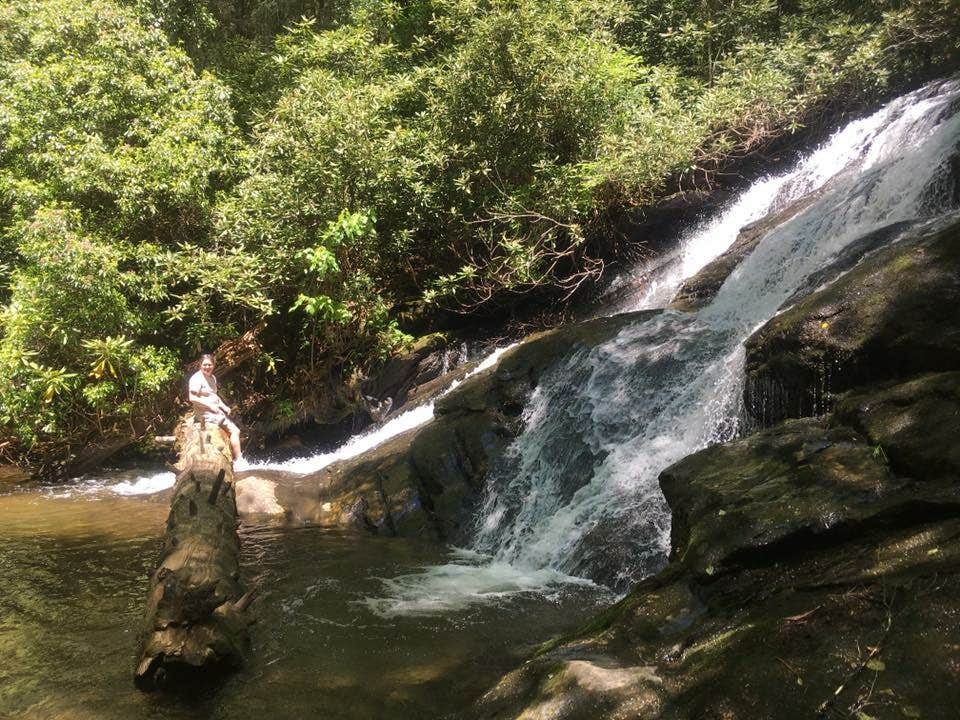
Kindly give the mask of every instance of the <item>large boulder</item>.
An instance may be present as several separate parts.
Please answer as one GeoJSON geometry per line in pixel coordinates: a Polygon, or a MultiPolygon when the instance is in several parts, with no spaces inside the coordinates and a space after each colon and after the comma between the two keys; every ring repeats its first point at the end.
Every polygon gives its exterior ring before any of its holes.
{"type": "Polygon", "coordinates": [[[838,394],[865,384],[905,378],[918,373],[953,370],[960,365],[960,222],[933,233],[919,232],[875,253],[828,286],[804,298],[760,328],[746,343],[746,366],[745,405],[754,423],[767,427],[785,418],[814,415],[829,410],[838,394]]]}
{"type": "Polygon", "coordinates": [[[776,718],[845,717],[868,718],[953,718],[960,698],[960,506],[956,450],[943,439],[960,432],[960,400],[957,373],[932,376],[848,398],[835,418],[794,421],[725,446],[707,449],[668,469],[660,479],[675,516],[673,556],[665,571],[642,582],[623,600],[573,636],[549,644],[490,690],[475,709],[476,718],[559,720],[598,718],[776,718]],[[937,439],[922,449],[917,440],[926,435],[937,439]]]}
{"type": "Polygon", "coordinates": [[[893,475],[858,434],[845,427],[828,427],[822,419],[806,419],[787,422],[773,429],[730,444],[715,446],[686,458],[661,474],[660,485],[672,510],[671,554],[693,573],[709,576],[748,564],[785,543],[816,536],[856,524],[903,502],[906,481],[893,475]]]}
{"type": "Polygon", "coordinates": [[[843,422],[856,429],[865,436],[877,455],[887,458],[907,475],[939,479],[952,487],[960,478],[960,443],[958,439],[958,408],[960,404],[960,371],[922,376],[910,381],[863,392],[849,394],[840,401],[835,414],[843,422]]]}

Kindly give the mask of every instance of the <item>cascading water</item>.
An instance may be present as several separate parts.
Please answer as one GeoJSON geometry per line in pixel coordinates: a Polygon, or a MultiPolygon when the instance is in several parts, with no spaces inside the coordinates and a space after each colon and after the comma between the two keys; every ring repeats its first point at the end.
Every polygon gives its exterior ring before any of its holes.
{"type": "Polygon", "coordinates": [[[525,430],[512,445],[502,466],[491,474],[474,541],[470,580],[461,562],[390,580],[387,597],[373,602],[375,609],[385,613],[417,612],[468,603],[491,591],[496,595],[572,575],[590,578],[618,588],[661,567],[669,547],[670,516],[656,481],[661,470],[709,444],[736,436],[743,385],[743,341],[781,307],[805,281],[860,237],[898,223],[921,223],[948,211],[955,195],[947,170],[960,142],[960,81],[938,82],[895,100],[870,117],[850,124],[793,172],[753,187],[719,219],[686,237],[676,262],[665,264],[654,291],[638,301],[642,308],[668,301],[683,280],[730,244],[740,226],[830,182],[817,198],[795,216],[768,232],[727,280],[711,303],[694,314],[667,310],[647,314],[604,344],[562,357],[542,378],[524,413],[525,430]],[[449,591],[454,580],[462,585],[460,594],[449,591]]]}

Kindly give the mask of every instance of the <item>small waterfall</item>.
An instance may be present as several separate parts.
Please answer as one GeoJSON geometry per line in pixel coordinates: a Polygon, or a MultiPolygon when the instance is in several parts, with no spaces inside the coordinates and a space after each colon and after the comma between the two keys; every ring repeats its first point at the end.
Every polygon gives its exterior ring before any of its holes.
{"type": "MultiPolygon", "coordinates": [[[[268,469],[304,474],[315,472],[335,462],[355,457],[402,433],[420,426],[431,420],[434,414],[435,399],[398,414],[385,423],[353,436],[340,446],[329,452],[316,453],[279,462],[251,462],[247,468],[252,471],[268,469]]],[[[176,475],[168,470],[144,475],[141,471],[115,471],[80,477],[69,486],[60,486],[50,490],[50,495],[61,497],[83,496],[94,499],[112,494],[126,496],[155,494],[173,487],[176,475]]],[[[464,380],[496,364],[499,357],[513,345],[493,350],[481,359],[477,366],[464,376],[464,380]]],[[[455,380],[436,396],[442,397],[459,385],[463,380],[455,380]]],[[[443,367],[447,367],[448,360],[445,355],[443,367]]]]}
{"type": "MultiPolygon", "coordinates": [[[[956,153],[960,133],[959,82],[939,83],[894,101],[870,117],[850,124],[787,176],[762,182],[759,190],[749,189],[740,202],[753,202],[760,191],[772,211],[831,179],[831,186],[805,210],[769,232],[726,281],[712,303],[692,315],[667,311],[627,328],[609,343],[565,357],[542,381],[527,407],[525,431],[510,448],[508,463],[492,478],[474,548],[501,561],[530,568],[552,568],[618,585],[656,569],[668,551],[670,518],[657,485],[658,472],[694,451],[736,435],[742,390],[743,342],[753,330],[770,318],[807,278],[856,239],[893,223],[924,220],[946,210],[953,190],[944,186],[948,162],[956,153]]],[[[683,245],[683,267],[669,284],[677,287],[685,274],[701,265],[703,236],[697,232],[683,245]]],[[[706,229],[727,227],[725,217],[750,218],[739,202],[706,229]]]]}
{"type": "MultiPolygon", "coordinates": [[[[960,136],[960,81],[937,82],[890,103],[871,116],[851,123],[785,176],[763,179],[716,219],[697,228],[683,239],[674,262],[663,265],[653,291],[637,300],[632,309],[666,304],[685,278],[729,246],[741,226],[830,182],[806,208],[768,232],[723,285],[712,302],[693,314],[666,310],[649,314],[606,343],[562,357],[542,378],[524,413],[525,430],[510,447],[504,462],[491,475],[471,551],[486,560],[471,563],[478,577],[489,571],[499,594],[511,572],[518,592],[536,580],[563,575],[591,579],[619,589],[663,566],[669,547],[670,515],[656,481],[661,470],[705,446],[736,437],[743,387],[743,342],[821,268],[859,238],[897,223],[918,223],[948,211],[956,192],[947,179],[949,161],[957,155],[960,136]]],[[[438,586],[461,573],[451,565],[394,580],[383,612],[410,612],[438,586]]],[[[476,578],[463,589],[476,600],[486,594],[481,579],[476,578]]],[[[447,599],[449,608],[469,598],[447,599]]]]}
{"type": "MultiPolygon", "coordinates": [[[[261,462],[251,463],[250,469],[274,469],[305,474],[315,472],[334,462],[355,457],[385,442],[391,438],[424,424],[434,417],[435,400],[449,393],[466,379],[496,364],[500,356],[514,345],[510,345],[490,351],[476,366],[460,380],[453,381],[438,394],[436,398],[397,415],[384,424],[353,436],[333,451],[294,458],[279,462],[261,462]]],[[[443,361],[446,368],[446,356],[443,361]]]]}

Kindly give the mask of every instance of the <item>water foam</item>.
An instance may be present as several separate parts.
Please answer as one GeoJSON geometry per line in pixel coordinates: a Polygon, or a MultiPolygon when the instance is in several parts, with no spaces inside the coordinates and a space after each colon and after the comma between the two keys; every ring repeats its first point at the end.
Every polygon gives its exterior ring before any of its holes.
{"type": "Polygon", "coordinates": [[[592,581],[568,575],[548,568],[529,570],[464,549],[454,549],[450,563],[442,565],[424,567],[419,572],[381,579],[384,595],[380,597],[368,597],[360,602],[376,615],[386,618],[456,613],[467,609],[479,601],[501,604],[516,598],[528,595],[548,596],[576,586],[588,588],[595,593],[599,590],[592,581]]]}

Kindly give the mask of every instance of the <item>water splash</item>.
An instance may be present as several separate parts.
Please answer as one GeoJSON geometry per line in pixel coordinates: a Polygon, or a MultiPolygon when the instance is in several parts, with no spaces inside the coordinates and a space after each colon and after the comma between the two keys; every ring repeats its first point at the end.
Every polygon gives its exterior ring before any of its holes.
{"type": "Polygon", "coordinates": [[[502,603],[518,596],[534,593],[540,596],[561,595],[572,586],[589,590],[595,601],[601,601],[606,593],[589,580],[575,577],[547,568],[529,571],[469,550],[453,549],[449,563],[428,568],[427,574],[415,572],[381,580],[385,596],[366,598],[360,602],[378,616],[386,618],[454,613],[469,608],[479,599],[485,602],[502,603]]]}
{"type": "Polygon", "coordinates": [[[153,494],[171,488],[175,481],[175,473],[165,470],[157,470],[151,473],[144,473],[142,469],[132,469],[128,470],[108,470],[95,474],[80,476],[69,484],[44,487],[41,492],[49,497],[62,498],[82,498],[93,500],[115,496],[132,496],[153,494]]]}

